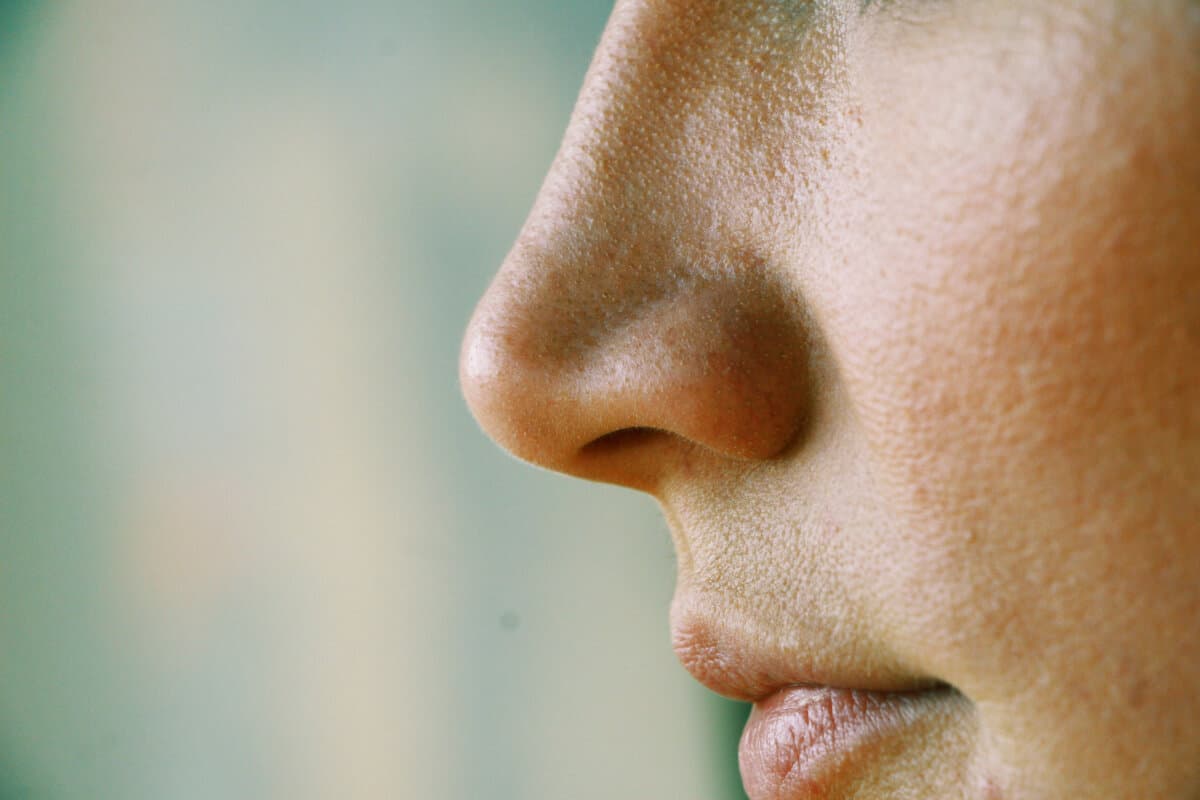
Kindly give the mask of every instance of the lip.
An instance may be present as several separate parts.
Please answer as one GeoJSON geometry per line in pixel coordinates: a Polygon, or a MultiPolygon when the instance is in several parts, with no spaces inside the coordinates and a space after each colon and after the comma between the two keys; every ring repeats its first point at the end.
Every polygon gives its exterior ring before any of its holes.
{"type": "Polygon", "coordinates": [[[673,648],[679,661],[694,679],[718,694],[734,700],[756,703],[786,688],[799,686],[849,689],[878,694],[912,694],[942,686],[941,682],[887,669],[842,663],[835,665],[818,663],[803,654],[767,645],[754,631],[741,625],[716,622],[717,615],[697,613],[697,604],[685,601],[678,594],[672,609],[673,648]]]}
{"type": "Polygon", "coordinates": [[[902,738],[928,720],[954,690],[943,683],[900,675],[867,674],[844,668],[835,671],[771,649],[746,644],[746,639],[693,614],[682,614],[674,620],[674,645],[677,657],[694,678],[712,690],[729,698],[755,703],[739,745],[739,764],[747,794],[754,800],[801,800],[825,797],[881,759],[889,744],[902,744],[902,738]]]}
{"type": "Polygon", "coordinates": [[[754,800],[802,800],[827,797],[835,786],[847,781],[879,759],[881,749],[918,725],[950,689],[944,688],[915,692],[879,692],[825,687],[795,686],[779,690],[755,705],[739,745],[739,765],[747,794],[754,800]]]}

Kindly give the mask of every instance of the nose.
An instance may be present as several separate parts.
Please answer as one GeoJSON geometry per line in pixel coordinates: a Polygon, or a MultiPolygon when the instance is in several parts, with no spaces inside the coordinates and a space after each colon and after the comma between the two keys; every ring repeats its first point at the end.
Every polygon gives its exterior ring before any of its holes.
{"type": "Polygon", "coordinates": [[[744,68],[745,53],[724,55],[715,21],[698,14],[681,19],[657,8],[672,3],[619,3],[592,66],[562,146],[524,228],[469,324],[460,364],[461,382],[470,408],[487,433],[518,457],[553,470],[655,492],[666,477],[701,458],[739,461],[772,459],[785,452],[803,429],[807,399],[808,325],[782,250],[773,244],[769,228],[780,223],[754,199],[788,196],[771,172],[748,167],[769,158],[771,136],[752,102],[762,92],[745,84],[757,74],[744,68]]]}

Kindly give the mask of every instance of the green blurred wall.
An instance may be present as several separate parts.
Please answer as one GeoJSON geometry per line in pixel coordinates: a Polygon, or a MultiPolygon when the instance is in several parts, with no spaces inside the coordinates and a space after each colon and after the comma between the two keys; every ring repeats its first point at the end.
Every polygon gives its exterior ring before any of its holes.
{"type": "Polygon", "coordinates": [[[629,493],[570,481],[519,465],[487,442],[468,415],[455,385],[458,340],[471,308],[514,237],[555,149],[609,8],[604,3],[534,1],[422,3],[348,2],[0,4],[0,633],[0,798],[424,797],[502,800],[677,796],[699,800],[741,797],[734,751],[745,708],[709,696],[673,663],[665,621],[674,565],[668,536],[653,503],[629,493]]]}

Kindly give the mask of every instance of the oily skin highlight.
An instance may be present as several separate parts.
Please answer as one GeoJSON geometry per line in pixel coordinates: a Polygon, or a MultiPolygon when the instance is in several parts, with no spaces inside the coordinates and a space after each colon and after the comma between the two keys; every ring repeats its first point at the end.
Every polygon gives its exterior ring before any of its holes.
{"type": "Polygon", "coordinates": [[[890,0],[881,3],[625,0],[617,4],[559,153],[524,230],[473,319],[463,348],[463,390],[483,427],[517,456],[553,469],[649,491],[664,505],[680,556],[672,623],[683,647],[723,638],[746,641],[845,684],[892,690],[950,684],[958,699],[831,789],[836,797],[1193,798],[1200,795],[1200,297],[1200,25],[1186,1],[890,0]]]}

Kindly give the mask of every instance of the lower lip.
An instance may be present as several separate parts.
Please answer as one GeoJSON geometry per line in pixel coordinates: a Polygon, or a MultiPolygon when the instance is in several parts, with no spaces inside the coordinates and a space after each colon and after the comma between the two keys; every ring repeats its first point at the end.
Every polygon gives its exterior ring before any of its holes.
{"type": "Polygon", "coordinates": [[[801,800],[826,797],[833,786],[857,773],[882,742],[893,738],[918,722],[926,705],[941,692],[876,692],[818,687],[792,687],[779,691],[755,705],[741,739],[739,754],[740,769],[748,795],[755,800],[801,800]]]}

